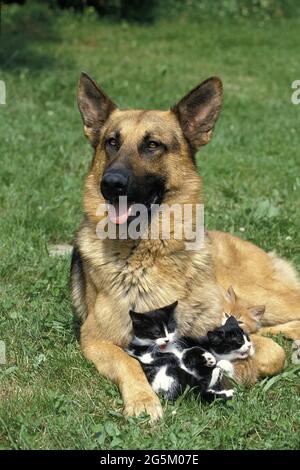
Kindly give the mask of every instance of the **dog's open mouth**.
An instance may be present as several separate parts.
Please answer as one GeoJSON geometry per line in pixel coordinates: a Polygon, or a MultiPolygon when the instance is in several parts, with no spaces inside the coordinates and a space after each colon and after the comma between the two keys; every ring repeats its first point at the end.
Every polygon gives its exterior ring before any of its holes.
{"type": "Polygon", "coordinates": [[[120,203],[122,204],[116,203],[107,203],[108,216],[111,222],[115,224],[123,224],[127,222],[133,211],[133,207],[134,203],[130,204],[124,203],[126,204],[120,203]]]}
{"type": "Polygon", "coordinates": [[[113,223],[119,225],[127,223],[131,220],[138,216],[147,218],[152,209],[154,205],[159,205],[161,202],[161,198],[158,194],[154,194],[147,202],[139,203],[140,202],[129,201],[126,196],[122,196],[115,201],[107,202],[107,209],[109,220],[113,223]]]}

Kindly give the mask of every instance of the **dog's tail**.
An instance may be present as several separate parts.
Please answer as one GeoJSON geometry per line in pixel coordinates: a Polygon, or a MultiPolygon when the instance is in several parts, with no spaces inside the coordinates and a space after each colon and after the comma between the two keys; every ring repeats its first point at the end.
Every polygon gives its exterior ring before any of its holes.
{"type": "Polygon", "coordinates": [[[274,270],[275,277],[281,282],[288,283],[292,287],[297,290],[298,288],[300,291],[300,281],[299,276],[296,270],[291,263],[284,259],[278,257],[274,250],[268,253],[269,258],[270,257],[274,270]]]}

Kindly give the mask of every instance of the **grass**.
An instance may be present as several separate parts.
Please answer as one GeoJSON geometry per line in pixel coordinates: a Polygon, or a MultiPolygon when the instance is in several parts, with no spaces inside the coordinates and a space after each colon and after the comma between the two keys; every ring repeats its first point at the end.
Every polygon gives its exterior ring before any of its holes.
{"type": "Polygon", "coordinates": [[[146,417],[126,420],[122,415],[122,402],[116,387],[98,375],[93,366],[82,357],[75,334],[68,287],[69,257],[50,258],[46,246],[51,243],[71,242],[82,215],[81,202],[83,179],[87,172],[92,153],[83,137],[80,117],[76,108],[75,93],[80,70],[89,71],[121,107],[167,108],[198,82],[214,74],[223,78],[225,90],[224,108],[211,144],[199,154],[198,164],[205,181],[207,226],[238,234],[268,250],[273,249],[300,267],[299,204],[300,181],[299,144],[300,106],[291,105],[291,83],[299,77],[299,18],[267,21],[195,22],[184,19],[164,21],[148,26],[109,23],[95,18],[90,14],[82,17],[69,14],[50,15],[40,8],[22,10],[15,7],[6,7],[3,14],[0,80],[5,80],[7,88],[7,105],[0,107],[1,153],[0,218],[1,246],[0,250],[1,302],[0,338],[6,342],[8,364],[0,366],[0,448],[29,449],[70,448],[93,449],[295,449],[300,447],[299,369],[290,367],[290,343],[278,338],[288,353],[286,371],[274,381],[265,380],[250,390],[240,388],[233,402],[200,405],[189,395],[173,404],[166,402],[164,419],[151,428],[146,417]]]}

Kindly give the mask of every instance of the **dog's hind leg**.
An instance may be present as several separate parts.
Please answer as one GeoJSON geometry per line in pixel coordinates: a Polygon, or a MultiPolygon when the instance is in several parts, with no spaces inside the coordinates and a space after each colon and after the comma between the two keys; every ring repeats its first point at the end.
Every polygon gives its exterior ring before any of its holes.
{"type": "Polygon", "coordinates": [[[100,373],[117,384],[121,392],[124,402],[124,408],[125,414],[132,416],[136,416],[142,413],[148,414],[153,422],[162,416],[162,408],[159,399],[150,386],[140,364],[137,360],[130,356],[120,347],[110,342],[101,340],[97,335],[98,326],[91,312],[81,328],[81,347],[86,358],[92,361],[100,373]]]}
{"type": "Polygon", "coordinates": [[[284,324],[295,321],[300,321],[300,282],[298,274],[292,264],[278,257],[273,253],[267,253],[251,243],[225,233],[212,231],[208,233],[212,243],[212,252],[217,282],[226,293],[229,286],[233,286],[237,296],[250,306],[255,305],[265,305],[265,312],[261,320],[263,327],[267,327],[284,324]]]}
{"type": "MultiPolygon", "coordinates": [[[[266,291],[265,300],[266,310],[261,320],[262,326],[264,327],[279,326],[293,322],[300,321],[300,289],[295,289],[283,283],[272,288],[266,291]]],[[[295,323],[292,326],[298,327],[295,323]]]]}
{"type": "Polygon", "coordinates": [[[266,338],[253,333],[251,336],[251,340],[255,347],[255,354],[253,358],[257,369],[258,377],[262,378],[263,377],[275,375],[279,373],[283,370],[285,362],[286,356],[284,349],[274,341],[270,338],[266,338]]]}
{"type": "Polygon", "coordinates": [[[259,335],[269,334],[274,335],[282,334],[285,338],[296,340],[300,339],[300,320],[294,320],[296,321],[292,321],[279,325],[267,327],[262,327],[258,332],[259,335]]]}
{"type": "Polygon", "coordinates": [[[253,333],[250,337],[255,347],[255,355],[246,359],[240,360],[240,359],[233,362],[234,368],[234,373],[233,378],[237,383],[248,386],[253,385],[261,378],[274,375],[279,373],[283,370],[286,356],[283,348],[270,338],[263,337],[253,333]]]}

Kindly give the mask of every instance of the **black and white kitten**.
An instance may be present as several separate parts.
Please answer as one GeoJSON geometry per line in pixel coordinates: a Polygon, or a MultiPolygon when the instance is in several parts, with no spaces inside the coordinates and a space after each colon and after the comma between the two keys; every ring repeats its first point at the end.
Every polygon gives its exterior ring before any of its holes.
{"type": "Polygon", "coordinates": [[[255,354],[254,348],[249,336],[240,326],[240,324],[235,317],[224,313],[222,325],[207,333],[207,335],[195,339],[188,337],[181,337],[179,342],[183,348],[197,346],[199,346],[212,353],[218,362],[219,361],[225,360],[230,362],[238,359],[244,359],[255,354]]]}
{"type": "Polygon", "coordinates": [[[236,340],[243,331],[239,326],[237,321],[231,317],[226,321],[225,325],[211,332],[209,336],[196,339],[185,337],[179,338],[174,312],[177,302],[169,306],[142,314],[130,311],[133,327],[133,338],[128,348],[128,353],[139,360],[154,391],[161,394],[168,399],[175,399],[183,392],[188,384],[195,392],[210,401],[216,394],[226,399],[233,397],[233,390],[225,390],[222,386],[222,379],[224,371],[229,375],[233,376],[233,367],[226,357],[234,358],[233,351],[241,348],[240,342],[236,340]],[[222,356],[222,348],[219,340],[221,336],[225,338],[224,343],[224,356],[222,356]],[[236,328],[236,337],[232,334],[236,328]]]}
{"type": "MultiPolygon", "coordinates": [[[[176,399],[188,385],[207,399],[213,398],[211,390],[220,380],[223,373],[220,368],[215,368],[216,361],[212,354],[197,346],[185,348],[179,342],[177,326],[174,316],[175,304],[143,314],[130,312],[132,320],[134,337],[127,352],[139,360],[151,385],[155,392],[160,393],[167,399],[176,399]]],[[[225,396],[231,397],[230,391],[226,391],[225,396]]]]}

